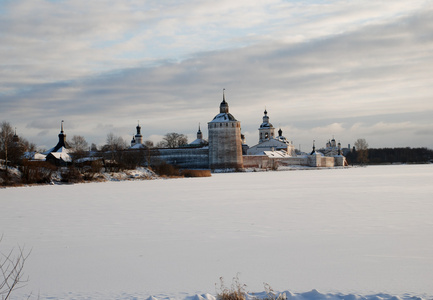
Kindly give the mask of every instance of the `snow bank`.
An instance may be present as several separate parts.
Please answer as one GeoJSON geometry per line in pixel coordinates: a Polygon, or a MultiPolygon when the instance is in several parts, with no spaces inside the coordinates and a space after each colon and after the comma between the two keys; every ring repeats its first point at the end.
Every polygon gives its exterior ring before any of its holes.
{"type": "Polygon", "coordinates": [[[155,179],[159,177],[152,171],[147,168],[141,167],[139,167],[133,170],[127,170],[120,172],[105,172],[100,174],[105,180],[110,181],[136,180],[137,180],[155,179]]]}
{"type": "MultiPolygon", "coordinates": [[[[271,295],[265,292],[255,293],[246,293],[246,300],[426,300],[431,298],[406,294],[398,296],[384,293],[380,293],[367,295],[332,293],[322,293],[316,290],[312,290],[312,291],[300,293],[294,293],[290,291],[279,292],[271,295]]],[[[136,300],[140,299],[153,300],[218,300],[218,297],[209,293],[184,296],[164,294],[146,297],[136,293],[125,293],[114,294],[106,293],[92,293],[84,295],[80,294],[66,293],[58,295],[56,299],[94,300],[95,299],[127,299],[136,300]]],[[[49,300],[54,298],[45,298],[49,300]]]]}

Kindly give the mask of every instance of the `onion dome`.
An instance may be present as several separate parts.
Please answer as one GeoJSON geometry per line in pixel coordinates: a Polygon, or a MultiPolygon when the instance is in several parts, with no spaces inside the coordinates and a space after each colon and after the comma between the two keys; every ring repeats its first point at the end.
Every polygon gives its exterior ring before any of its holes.
{"type": "Polygon", "coordinates": [[[273,126],[270,122],[269,124],[269,116],[267,116],[267,110],[265,109],[263,118],[263,122],[260,126],[260,128],[273,128],[273,126]]]}
{"type": "Polygon", "coordinates": [[[224,88],[223,93],[223,100],[220,105],[220,113],[214,117],[212,121],[210,122],[222,122],[237,121],[233,115],[229,113],[229,108],[228,104],[225,99],[224,88]]]}

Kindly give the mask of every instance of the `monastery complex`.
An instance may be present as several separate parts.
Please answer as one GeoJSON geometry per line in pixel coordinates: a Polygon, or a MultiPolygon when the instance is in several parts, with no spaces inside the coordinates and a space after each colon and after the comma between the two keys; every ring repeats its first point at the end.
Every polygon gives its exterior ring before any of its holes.
{"type": "MultiPolygon", "coordinates": [[[[241,132],[241,123],[229,111],[229,107],[223,91],[223,99],[220,104],[219,112],[208,124],[208,141],[204,140],[200,125],[197,134],[197,139],[187,145],[176,148],[154,148],[148,149],[143,143],[143,136],[141,132],[141,126],[137,124],[136,133],[131,142],[131,146],[126,151],[148,151],[156,161],[163,161],[181,168],[221,170],[241,170],[245,168],[274,169],[281,166],[334,167],[347,165],[346,160],[342,153],[341,144],[336,142],[334,138],[328,142],[325,148],[316,151],[314,143],[311,153],[304,153],[296,152],[293,143],[285,138],[281,129],[276,132],[274,126],[270,123],[270,119],[266,110],[264,112],[263,120],[258,129],[258,143],[251,147],[246,145],[244,137],[241,132]]],[[[67,164],[71,162],[66,141],[66,134],[63,133],[63,120],[58,145],[46,152],[46,159],[58,164],[67,164]]]]}
{"type": "MultiPolygon", "coordinates": [[[[241,123],[229,111],[229,106],[223,92],[223,99],[220,104],[219,112],[208,124],[208,142],[204,140],[200,127],[197,133],[197,139],[185,147],[173,149],[159,149],[160,158],[169,163],[186,168],[208,168],[212,170],[223,169],[264,168],[275,168],[280,165],[289,166],[332,167],[347,165],[341,150],[341,144],[336,142],[334,138],[326,144],[326,148],[316,152],[315,145],[310,154],[296,154],[294,144],[284,137],[281,128],[275,134],[275,129],[269,121],[268,111],[264,111],[263,121],[258,130],[258,144],[251,147],[245,144],[245,139],[241,132],[241,123]]],[[[131,143],[131,148],[144,147],[137,142],[142,141],[141,128],[137,125],[137,133],[131,143]]]]}

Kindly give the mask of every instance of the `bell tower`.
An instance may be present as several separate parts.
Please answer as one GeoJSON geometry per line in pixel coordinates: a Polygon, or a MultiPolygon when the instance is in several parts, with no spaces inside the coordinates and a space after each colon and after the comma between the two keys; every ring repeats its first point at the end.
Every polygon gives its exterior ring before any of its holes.
{"type": "Polygon", "coordinates": [[[261,125],[260,124],[259,133],[259,143],[261,143],[274,138],[275,136],[275,129],[271,123],[269,123],[269,118],[266,108],[264,112],[263,121],[261,125]]]}
{"type": "Polygon", "coordinates": [[[141,127],[138,121],[138,125],[136,126],[136,130],[137,132],[135,136],[135,144],[143,144],[143,137],[141,133],[141,127]]]}
{"type": "Polygon", "coordinates": [[[66,133],[65,135],[63,126],[64,120],[62,120],[61,123],[61,130],[58,136],[59,140],[57,144],[52,150],[51,152],[57,152],[60,148],[65,147],[63,148],[69,149],[70,148],[66,141],[66,133]]]}

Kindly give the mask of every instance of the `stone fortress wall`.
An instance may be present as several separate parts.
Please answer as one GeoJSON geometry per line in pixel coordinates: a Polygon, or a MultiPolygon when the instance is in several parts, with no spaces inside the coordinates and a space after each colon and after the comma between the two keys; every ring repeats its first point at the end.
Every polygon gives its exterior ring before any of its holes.
{"type": "Polygon", "coordinates": [[[159,149],[157,153],[155,154],[157,158],[169,164],[177,166],[181,168],[188,169],[209,169],[209,150],[206,146],[206,148],[190,148],[181,149],[183,148],[169,149],[159,149]]]}

